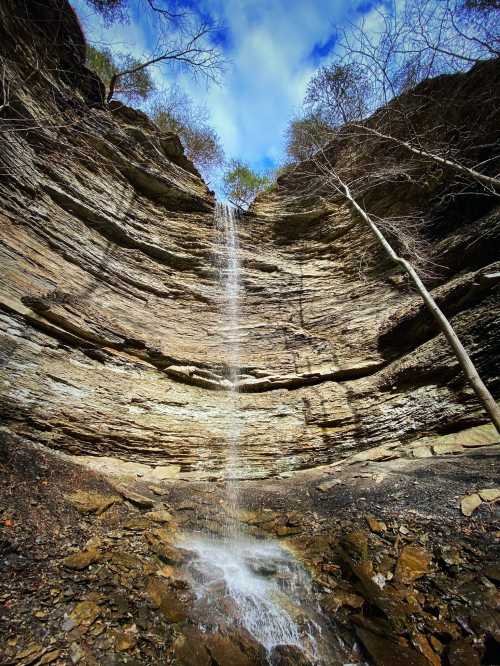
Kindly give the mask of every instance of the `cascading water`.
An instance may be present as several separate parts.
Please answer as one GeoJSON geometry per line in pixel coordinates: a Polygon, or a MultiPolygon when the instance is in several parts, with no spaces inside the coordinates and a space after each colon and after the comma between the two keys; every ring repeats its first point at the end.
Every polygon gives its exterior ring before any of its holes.
{"type": "Polygon", "coordinates": [[[185,535],[181,545],[195,555],[186,566],[186,572],[208,626],[217,625],[244,629],[265,648],[269,663],[273,665],[273,650],[279,646],[293,646],[300,649],[312,664],[337,664],[329,648],[325,651],[324,623],[314,598],[310,578],[303,566],[274,539],[258,540],[245,534],[238,519],[238,479],[243,476],[238,450],[241,433],[238,387],[240,368],[239,321],[241,292],[237,216],[234,209],[224,204],[217,204],[214,224],[217,250],[214,256],[219,286],[219,318],[222,347],[221,354],[226,380],[228,404],[225,414],[226,455],[225,478],[225,500],[223,525],[216,536],[207,531],[185,535]]]}
{"type": "Polygon", "coordinates": [[[219,317],[223,357],[228,383],[229,402],[225,418],[226,444],[226,512],[225,531],[227,537],[235,537],[238,530],[236,515],[238,507],[237,486],[236,480],[240,474],[238,448],[241,432],[238,398],[238,381],[240,369],[239,321],[240,307],[240,268],[236,210],[227,204],[217,203],[214,220],[217,251],[215,258],[217,267],[219,306],[219,317]]]}

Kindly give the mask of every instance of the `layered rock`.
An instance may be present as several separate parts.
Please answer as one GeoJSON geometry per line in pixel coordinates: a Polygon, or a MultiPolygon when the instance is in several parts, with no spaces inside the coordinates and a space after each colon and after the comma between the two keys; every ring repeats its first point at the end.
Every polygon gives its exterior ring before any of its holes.
{"type": "MultiPolygon", "coordinates": [[[[0,286],[2,370],[1,408],[7,432],[73,455],[112,457],[123,461],[171,467],[181,478],[207,478],[223,475],[226,458],[226,415],[231,405],[225,360],[228,345],[237,337],[241,354],[239,406],[242,476],[256,477],[325,464],[374,446],[403,444],[431,434],[454,431],[486,421],[450,352],[415,295],[384,260],[343,201],[322,194],[312,197],[293,174],[281,179],[276,188],[261,196],[239,223],[242,276],[239,330],[223,330],[215,260],[219,249],[213,227],[214,197],[184,155],[177,136],[160,135],[144,114],[116,104],[104,109],[101,83],[84,66],[84,41],[70,6],[51,0],[37,2],[36,11],[15,0],[7,0],[1,7],[1,48],[11,97],[1,112],[0,250],[3,269],[0,286]],[[58,25],[57,50],[46,25],[58,25]]],[[[499,212],[468,207],[460,220],[445,218],[431,228],[436,259],[445,266],[434,289],[492,390],[498,391],[498,266],[492,264],[500,232],[499,212]]],[[[390,187],[378,193],[381,208],[397,206],[406,198],[405,188],[390,187]]]]}

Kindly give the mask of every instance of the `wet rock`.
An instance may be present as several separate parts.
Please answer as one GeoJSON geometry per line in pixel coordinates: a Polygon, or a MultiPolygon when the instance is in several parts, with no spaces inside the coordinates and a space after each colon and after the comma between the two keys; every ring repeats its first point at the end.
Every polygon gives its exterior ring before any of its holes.
{"type": "Polygon", "coordinates": [[[173,646],[174,650],[175,663],[179,664],[179,666],[213,666],[213,662],[207,649],[204,644],[204,640],[205,636],[200,631],[193,627],[187,627],[183,628],[182,632],[175,641],[173,646]]]}
{"type": "Polygon", "coordinates": [[[358,581],[356,588],[364,597],[368,601],[379,609],[388,619],[390,624],[388,626],[392,627],[398,631],[402,631],[407,627],[409,608],[403,601],[400,594],[392,588],[385,587],[385,578],[379,574],[374,574],[372,565],[369,561],[357,562],[350,557],[348,553],[339,547],[339,553],[345,563],[351,570],[358,581]]]}
{"type": "Polygon", "coordinates": [[[378,566],[378,571],[385,577],[390,579],[396,563],[395,559],[386,553],[384,553],[380,559],[378,566]]]}
{"type": "Polygon", "coordinates": [[[62,627],[64,631],[69,631],[75,627],[80,626],[86,628],[90,627],[101,614],[101,610],[95,602],[87,600],[85,600],[78,603],[73,610],[68,616],[65,616],[62,627]]]}
{"type": "Polygon", "coordinates": [[[425,656],[413,649],[406,643],[396,638],[390,639],[369,630],[367,628],[358,626],[356,629],[356,634],[376,666],[429,666],[429,663],[425,656]]]}
{"type": "Polygon", "coordinates": [[[481,661],[480,656],[470,641],[465,639],[461,640],[453,641],[448,647],[446,654],[449,666],[480,666],[481,661]]]}
{"type": "Polygon", "coordinates": [[[492,564],[488,564],[484,570],[484,575],[493,580],[500,583],[500,564],[496,563],[492,564]]]}
{"type": "Polygon", "coordinates": [[[225,525],[220,522],[216,520],[206,520],[204,523],[204,528],[212,534],[220,536],[224,536],[226,529],[225,525]]]}
{"type": "Polygon", "coordinates": [[[90,514],[94,513],[98,515],[101,514],[114,504],[121,502],[121,497],[114,495],[107,495],[92,491],[86,491],[80,490],[66,496],[67,501],[75,507],[81,514],[90,514]]]}
{"type": "Polygon", "coordinates": [[[437,548],[437,553],[439,557],[443,562],[449,566],[456,566],[460,565],[463,561],[459,550],[456,546],[442,545],[437,548]]]}
{"type": "Polygon", "coordinates": [[[26,664],[31,664],[40,658],[47,650],[44,646],[38,643],[30,643],[27,647],[23,649],[16,654],[16,661],[25,663],[26,664]]]}
{"type": "Polygon", "coordinates": [[[171,534],[162,529],[157,529],[145,534],[145,538],[151,550],[163,560],[166,564],[180,565],[188,559],[189,553],[182,549],[175,546],[171,543],[171,534]]]}
{"type": "Polygon", "coordinates": [[[489,608],[491,609],[496,608],[500,605],[500,594],[495,585],[490,582],[487,578],[483,577],[478,578],[472,577],[463,577],[455,589],[455,592],[459,595],[462,601],[466,603],[469,607],[482,609],[489,608]]]}
{"type": "Polygon", "coordinates": [[[365,531],[360,530],[356,530],[348,533],[342,541],[342,544],[350,556],[363,561],[367,559],[368,555],[368,537],[365,531]]]}
{"type": "Polygon", "coordinates": [[[78,643],[75,642],[70,645],[69,652],[70,659],[72,664],[77,664],[85,657],[85,653],[81,647],[78,643]]]}
{"type": "Polygon", "coordinates": [[[444,649],[444,645],[434,636],[430,636],[429,638],[429,642],[435,652],[439,655],[443,653],[444,649]]]}
{"type": "Polygon", "coordinates": [[[125,628],[121,631],[116,634],[115,641],[115,650],[120,652],[124,652],[128,651],[132,649],[137,645],[138,637],[138,633],[137,628],[134,624],[130,626],[125,628]]]}
{"type": "Polygon", "coordinates": [[[265,577],[270,577],[276,575],[278,571],[278,567],[277,563],[269,562],[257,561],[249,559],[246,563],[251,571],[258,575],[265,577]]]}
{"type": "Polygon", "coordinates": [[[142,516],[134,516],[128,520],[123,524],[123,528],[127,530],[136,531],[145,531],[151,527],[151,521],[146,518],[142,516]]]}
{"type": "Polygon", "coordinates": [[[176,575],[177,569],[170,565],[166,565],[161,567],[161,568],[157,570],[156,575],[163,577],[167,579],[172,579],[176,575]]]}
{"type": "Polygon", "coordinates": [[[177,593],[173,591],[165,581],[153,576],[149,579],[146,590],[146,594],[155,607],[159,609],[168,622],[175,623],[183,622],[188,619],[188,608],[185,602],[179,597],[177,593]]]}
{"type": "Polygon", "coordinates": [[[432,557],[430,553],[420,546],[406,545],[402,550],[396,566],[395,577],[398,581],[404,584],[410,584],[427,573],[432,557]]]}
{"type": "Polygon", "coordinates": [[[387,525],[382,521],[380,521],[371,516],[367,516],[366,519],[369,527],[372,532],[379,534],[383,533],[387,531],[387,525]]]}
{"type": "Polygon", "coordinates": [[[281,525],[274,528],[274,532],[277,536],[282,537],[290,536],[302,533],[302,528],[286,525],[281,525]]]}
{"type": "Polygon", "coordinates": [[[274,666],[312,666],[313,664],[298,647],[291,645],[279,645],[274,647],[270,655],[270,663],[274,666]]]}
{"type": "Polygon", "coordinates": [[[173,515],[166,510],[159,510],[157,511],[151,511],[144,514],[145,518],[151,521],[159,523],[170,523],[173,519],[173,515]]]}
{"type": "Polygon", "coordinates": [[[365,602],[364,598],[357,594],[340,589],[338,589],[326,595],[321,601],[321,605],[324,610],[332,614],[334,614],[337,610],[343,606],[347,606],[353,609],[358,609],[362,607],[365,602]]]}
{"type": "Polygon", "coordinates": [[[102,556],[97,546],[95,546],[80,551],[69,556],[63,559],[63,564],[66,568],[76,570],[82,570],[95,563],[101,560],[102,556]]]}
{"type": "Polygon", "coordinates": [[[267,509],[259,511],[250,511],[240,512],[239,514],[242,521],[249,525],[255,526],[259,526],[268,525],[275,521],[279,518],[279,513],[267,509]]]}
{"type": "Polygon", "coordinates": [[[263,662],[254,660],[254,655],[245,653],[237,642],[225,635],[219,634],[209,634],[206,639],[206,646],[213,661],[219,666],[256,666],[256,664],[263,664],[263,662]]]}
{"type": "Polygon", "coordinates": [[[491,636],[500,646],[500,612],[491,609],[479,611],[470,617],[470,626],[479,634],[485,634],[491,636]]]}
{"type": "Polygon", "coordinates": [[[417,650],[423,654],[426,658],[430,666],[441,666],[441,660],[434,650],[431,644],[426,636],[422,634],[413,634],[412,637],[412,641],[417,650]]]}
{"type": "Polygon", "coordinates": [[[464,496],[461,501],[461,510],[464,516],[471,516],[474,511],[481,505],[482,501],[480,496],[476,493],[470,495],[464,496]]]}
{"type": "Polygon", "coordinates": [[[53,663],[55,661],[59,658],[61,654],[60,650],[55,649],[57,650],[51,650],[51,651],[44,654],[37,663],[37,666],[43,666],[47,664],[53,663]]]}
{"type": "Polygon", "coordinates": [[[120,550],[113,550],[108,556],[112,567],[123,573],[133,571],[138,573],[144,570],[147,574],[152,569],[154,569],[151,564],[144,562],[139,556],[120,550]]]}

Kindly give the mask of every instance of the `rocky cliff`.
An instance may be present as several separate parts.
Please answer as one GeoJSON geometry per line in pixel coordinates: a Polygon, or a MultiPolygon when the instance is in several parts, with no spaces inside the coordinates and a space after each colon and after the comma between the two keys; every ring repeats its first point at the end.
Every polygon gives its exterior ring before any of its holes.
{"type": "MultiPolygon", "coordinates": [[[[104,109],[102,85],[84,66],[84,41],[77,20],[67,4],[52,0],[29,3],[5,0],[0,9],[0,52],[4,74],[0,111],[0,253],[1,408],[5,435],[74,455],[100,468],[134,464],[136,472],[183,479],[221,477],[225,459],[225,416],[229,398],[224,357],[230,331],[221,330],[215,264],[218,250],[213,229],[214,197],[185,156],[176,135],[160,135],[144,114],[116,104],[104,109]]],[[[443,435],[485,424],[485,417],[447,347],[415,295],[377,250],[343,201],[305,190],[298,177],[291,173],[255,202],[239,223],[243,290],[238,336],[241,350],[240,411],[242,424],[240,450],[244,476],[260,477],[329,464],[370,450],[372,458],[406,454],[443,435]]],[[[443,210],[428,206],[429,236],[440,271],[434,282],[436,297],[453,322],[492,392],[500,392],[499,361],[498,255],[500,215],[491,196],[485,205],[473,190],[443,210]]],[[[379,189],[377,203],[382,211],[403,205],[409,195],[408,183],[379,189]]],[[[486,77],[481,69],[442,85],[480,86],[486,77]]],[[[488,85],[498,89],[499,63],[488,65],[488,85]]],[[[412,190],[411,197],[425,198],[428,192],[412,190]]]]}

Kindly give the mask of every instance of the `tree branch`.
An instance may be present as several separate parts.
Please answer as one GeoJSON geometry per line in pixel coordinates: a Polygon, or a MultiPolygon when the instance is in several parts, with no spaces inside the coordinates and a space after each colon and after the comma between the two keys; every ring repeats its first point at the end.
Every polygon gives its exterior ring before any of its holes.
{"type": "Polygon", "coordinates": [[[448,159],[427,151],[422,148],[414,146],[407,142],[392,136],[383,133],[373,128],[363,125],[352,124],[352,126],[366,131],[383,139],[394,143],[404,148],[408,151],[419,156],[432,160],[448,168],[471,178],[493,190],[496,194],[500,195],[500,179],[483,174],[474,169],[465,166],[455,161],[448,159]]]}

